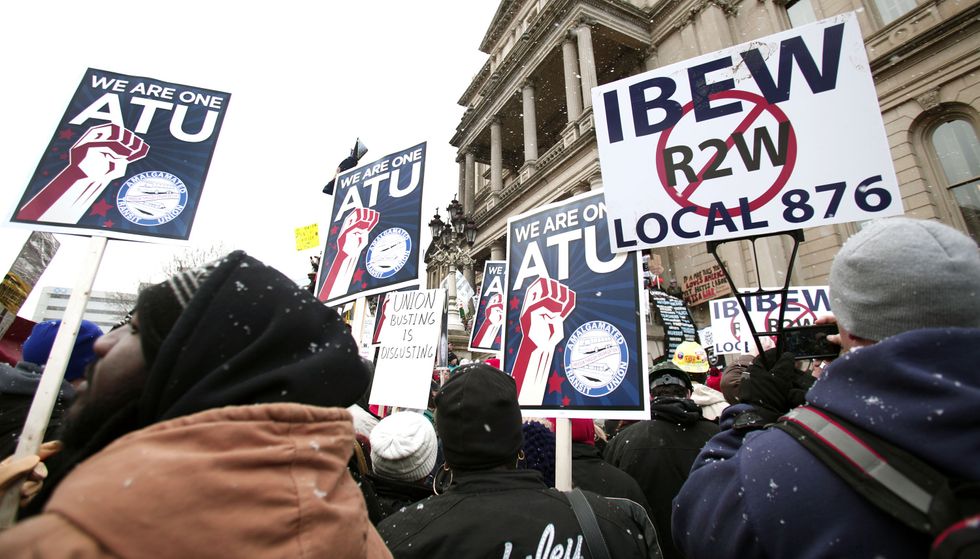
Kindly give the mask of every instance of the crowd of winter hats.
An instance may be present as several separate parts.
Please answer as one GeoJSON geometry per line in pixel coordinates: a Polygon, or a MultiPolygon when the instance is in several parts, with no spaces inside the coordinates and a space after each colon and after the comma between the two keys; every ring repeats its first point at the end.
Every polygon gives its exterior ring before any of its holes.
{"type": "MultiPolygon", "coordinates": [[[[82,320],[66,370],[64,378],[69,382],[83,377],[88,364],[96,358],[93,349],[94,341],[104,333],[97,325],[87,320],[82,320]]],[[[22,346],[22,360],[39,365],[46,365],[62,320],[51,320],[39,323],[33,328],[32,332],[22,346]]]]}

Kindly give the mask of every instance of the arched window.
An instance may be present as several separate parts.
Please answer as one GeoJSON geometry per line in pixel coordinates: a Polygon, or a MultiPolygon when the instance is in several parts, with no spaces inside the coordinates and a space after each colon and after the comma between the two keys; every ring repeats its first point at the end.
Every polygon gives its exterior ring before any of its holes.
{"type": "Polygon", "coordinates": [[[974,240],[980,242],[980,144],[975,130],[970,121],[958,116],[943,120],[932,132],[929,140],[943,175],[940,179],[945,179],[945,186],[951,193],[963,216],[968,232],[974,240]]]}

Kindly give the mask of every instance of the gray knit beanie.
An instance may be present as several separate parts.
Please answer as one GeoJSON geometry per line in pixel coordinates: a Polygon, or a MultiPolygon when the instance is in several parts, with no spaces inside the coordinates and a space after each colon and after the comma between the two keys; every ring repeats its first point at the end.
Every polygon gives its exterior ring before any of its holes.
{"type": "Polygon", "coordinates": [[[980,254],[974,241],[958,231],[938,222],[903,218],[891,218],[872,222],[846,242],[833,260],[830,276],[830,289],[833,312],[842,326],[854,336],[876,341],[907,331],[933,327],[980,327],[980,254]]]}

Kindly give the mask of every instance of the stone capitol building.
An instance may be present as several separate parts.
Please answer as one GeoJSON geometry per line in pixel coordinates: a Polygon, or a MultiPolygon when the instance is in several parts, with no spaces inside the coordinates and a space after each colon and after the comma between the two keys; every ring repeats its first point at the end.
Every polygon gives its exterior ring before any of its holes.
{"type": "MultiPolygon", "coordinates": [[[[457,102],[467,108],[450,142],[458,151],[459,176],[458,199],[478,229],[470,254],[476,264],[463,270],[471,285],[479,286],[484,261],[505,259],[507,218],[602,186],[590,91],[593,87],[849,11],[857,11],[907,217],[940,220],[980,240],[980,0],[502,0],[478,48],[490,56],[457,102]]],[[[748,243],[725,245],[721,254],[738,287],[781,285],[793,245],[777,238],[757,243],[755,255],[748,243]]],[[[860,222],[807,229],[792,271],[793,285],[826,285],[832,259],[844,241],[860,228],[860,222]]],[[[683,287],[687,278],[710,270],[715,263],[704,243],[646,250],[651,270],[683,287]]],[[[662,330],[651,321],[647,324],[651,359],[663,352],[662,330]]],[[[687,297],[699,328],[709,325],[707,301],[687,297]]],[[[429,264],[428,286],[436,286],[448,269],[429,264]]]]}

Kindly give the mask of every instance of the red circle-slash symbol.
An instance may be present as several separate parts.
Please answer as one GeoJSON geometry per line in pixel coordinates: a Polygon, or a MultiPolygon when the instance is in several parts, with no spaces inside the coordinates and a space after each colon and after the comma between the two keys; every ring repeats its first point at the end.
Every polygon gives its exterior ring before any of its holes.
{"type": "MultiPolygon", "coordinates": [[[[788,321],[787,327],[802,326],[815,323],[817,317],[813,310],[803,304],[789,300],[783,322],[788,321]],[[790,313],[793,308],[797,309],[790,313]],[[809,318],[809,322],[804,321],[809,318]]],[[[777,307],[768,312],[765,317],[764,326],[768,332],[770,321],[778,316],[779,308],[777,307]]],[[[773,342],[776,341],[775,336],[771,336],[773,342]]]]}
{"type": "MultiPolygon", "coordinates": [[[[711,94],[708,98],[712,101],[723,99],[736,99],[754,103],[755,106],[726,140],[726,146],[730,149],[734,144],[734,135],[745,132],[764,111],[770,113],[778,123],[789,122],[789,131],[785,161],[779,174],[772,185],[760,196],[748,203],[749,210],[757,210],[774,198],[786,184],[795,166],[797,151],[797,143],[794,129],[787,116],[778,106],[771,104],[763,97],[754,93],[737,90],[729,90],[711,94]]],[[[683,208],[696,207],[695,214],[707,217],[710,209],[692,202],[690,198],[702,184],[704,174],[719,155],[716,151],[697,175],[697,179],[679,192],[668,184],[666,167],[664,163],[664,154],[669,136],[677,124],[661,133],[656,152],[656,162],[659,179],[667,194],[683,208]]],[[[741,216],[741,207],[725,208],[730,216],[741,216]]],[[[693,100],[682,108],[681,118],[693,110],[693,100]]]]}

